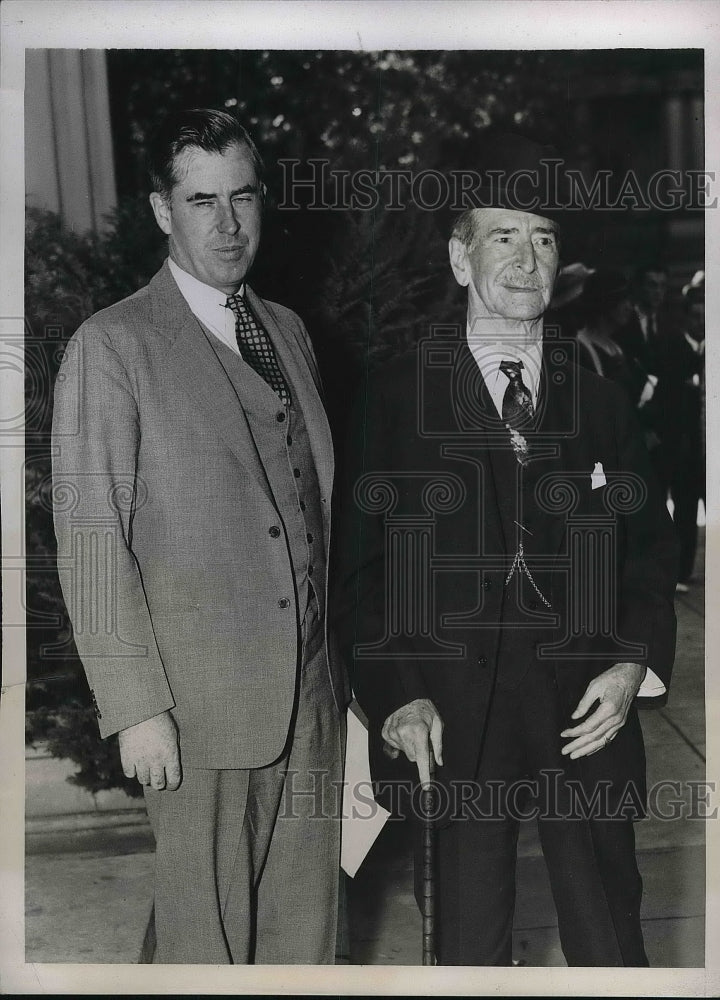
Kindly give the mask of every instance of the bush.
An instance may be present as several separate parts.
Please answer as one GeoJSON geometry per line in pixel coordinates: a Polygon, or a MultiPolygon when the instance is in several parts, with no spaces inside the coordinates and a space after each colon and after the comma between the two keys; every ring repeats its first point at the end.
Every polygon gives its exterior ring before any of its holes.
{"type": "Polygon", "coordinates": [[[88,686],[72,638],[72,633],[57,574],[55,541],[52,523],[50,438],[53,388],[64,346],[77,327],[94,312],[135,291],[150,278],[164,256],[163,245],[148,211],[131,198],[110,217],[104,234],[77,234],[65,227],[57,213],[30,208],[26,221],[26,333],[25,354],[26,376],[26,547],[28,562],[26,581],[27,637],[26,742],[47,741],[52,755],[70,759],[80,765],[79,773],[69,780],[92,792],[120,787],[132,794],[140,794],[140,786],[122,775],[116,741],[99,739],[88,686]]]}

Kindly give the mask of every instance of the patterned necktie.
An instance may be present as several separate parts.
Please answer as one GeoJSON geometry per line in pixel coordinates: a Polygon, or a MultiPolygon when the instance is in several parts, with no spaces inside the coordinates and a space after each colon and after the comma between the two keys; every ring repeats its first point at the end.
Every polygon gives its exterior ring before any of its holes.
{"type": "Polygon", "coordinates": [[[531,394],[522,379],[521,371],[524,366],[521,361],[503,360],[500,365],[500,370],[509,380],[502,402],[502,418],[510,431],[511,443],[517,459],[523,466],[526,462],[529,454],[529,448],[526,440],[521,431],[530,425],[534,416],[534,407],[531,394]]]}
{"type": "Polygon", "coordinates": [[[509,380],[502,402],[502,419],[514,429],[520,429],[528,425],[534,417],[534,408],[531,394],[522,379],[521,371],[524,366],[521,361],[515,361],[503,360],[500,365],[500,370],[509,380]]]}
{"type": "Polygon", "coordinates": [[[286,406],[291,406],[291,396],[289,388],[279,365],[273,344],[264,328],[258,323],[243,296],[237,293],[228,297],[225,307],[231,309],[235,316],[235,330],[239,350],[242,358],[276,393],[286,406]]]}

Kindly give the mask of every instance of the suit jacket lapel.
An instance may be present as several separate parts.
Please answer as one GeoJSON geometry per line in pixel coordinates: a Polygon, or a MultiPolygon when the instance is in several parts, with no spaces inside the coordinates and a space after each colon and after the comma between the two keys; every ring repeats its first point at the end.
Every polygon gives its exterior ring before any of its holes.
{"type": "Polygon", "coordinates": [[[170,340],[167,358],[168,367],[194,398],[202,412],[239,461],[259,483],[274,504],[274,498],[242,406],[230,379],[204,331],[179,291],[166,263],[149,284],[154,323],[170,340]]]}
{"type": "Polygon", "coordinates": [[[462,336],[458,356],[458,376],[467,370],[467,377],[458,377],[457,382],[463,386],[460,399],[455,389],[455,398],[450,401],[453,411],[454,422],[463,435],[467,435],[473,446],[473,451],[479,450],[483,473],[482,490],[478,512],[482,520],[481,531],[482,547],[486,554],[496,554],[499,546],[506,553],[511,545],[514,552],[514,540],[507,538],[500,506],[506,498],[500,489],[494,471],[494,460],[505,446],[505,433],[494,403],[475,359],[470,350],[466,337],[462,336]],[[467,413],[463,414],[462,396],[470,402],[467,413]],[[495,539],[495,544],[488,551],[488,542],[495,539]]]}
{"type": "MultiPolygon", "coordinates": [[[[546,345],[544,353],[537,418],[533,436],[537,435],[537,442],[530,440],[530,448],[538,451],[555,446],[555,453],[542,457],[531,463],[532,474],[536,481],[547,475],[561,476],[563,472],[570,472],[575,466],[573,459],[573,450],[578,434],[572,435],[572,429],[577,419],[575,395],[575,378],[573,364],[567,363],[564,368],[565,379],[559,383],[552,380],[548,360],[548,348],[554,345],[546,345]]],[[[548,555],[555,555],[560,548],[566,531],[568,512],[554,512],[547,510],[537,503],[535,516],[543,546],[548,555]]]]}

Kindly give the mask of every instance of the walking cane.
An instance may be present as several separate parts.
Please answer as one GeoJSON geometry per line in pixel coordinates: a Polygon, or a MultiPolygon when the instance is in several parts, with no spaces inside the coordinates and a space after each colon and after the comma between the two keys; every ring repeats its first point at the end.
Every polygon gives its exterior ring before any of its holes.
{"type": "MultiPolygon", "coordinates": [[[[425,787],[421,786],[419,799],[422,829],[421,843],[422,847],[422,875],[420,897],[420,907],[422,919],[422,966],[436,966],[435,944],[435,829],[433,821],[435,800],[435,765],[433,748],[428,746],[430,784],[425,787]]],[[[384,741],[383,752],[390,759],[397,759],[400,751],[384,741]]]]}
{"type": "Polygon", "coordinates": [[[436,964],[435,947],[435,830],[433,821],[435,798],[435,790],[434,786],[435,772],[433,753],[431,748],[430,753],[430,785],[421,788],[420,796],[422,827],[422,876],[421,899],[422,929],[422,966],[432,966],[436,964]]]}

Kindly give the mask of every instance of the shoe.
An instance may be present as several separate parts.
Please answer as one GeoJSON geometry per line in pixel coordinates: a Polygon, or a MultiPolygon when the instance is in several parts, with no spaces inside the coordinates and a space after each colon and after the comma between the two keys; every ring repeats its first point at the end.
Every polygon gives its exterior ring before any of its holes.
{"type": "Polygon", "coordinates": [[[677,582],[675,589],[676,593],[683,594],[688,593],[690,589],[687,583],[681,582],[677,582]]]}

